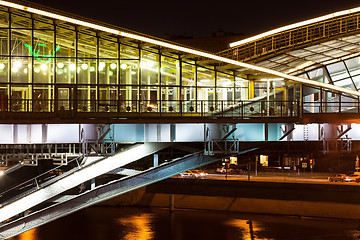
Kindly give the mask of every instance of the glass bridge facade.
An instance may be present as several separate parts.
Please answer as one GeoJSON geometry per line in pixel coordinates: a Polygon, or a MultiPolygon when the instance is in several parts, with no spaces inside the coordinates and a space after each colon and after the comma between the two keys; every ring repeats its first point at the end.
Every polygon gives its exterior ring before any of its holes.
{"type": "MultiPolygon", "coordinates": [[[[144,42],[76,24],[17,9],[0,6],[0,111],[3,119],[28,116],[42,118],[56,117],[71,118],[88,118],[129,119],[175,117],[204,118],[229,117],[239,119],[265,117],[290,117],[300,118],[302,113],[336,113],[341,112],[360,113],[359,100],[355,97],[307,86],[294,82],[255,73],[243,73],[243,69],[227,67],[226,64],[199,56],[188,54],[161,46],[144,42]]],[[[336,85],[353,90],[358,90],[360,86],[359,56],[303,73],[300,77],[336,85]]]]}
{"type": "MultiPolygon", "coordinates": [[[[207,116],[211,114],[224,113],[239,117],[254,115],[288,115],[288,108],[297,109],[299,104],[284,98],[284,81],[250,81],[239,76],[236,71],[218,70],[215,66],[179,54],[160,47],[90,29],[73,24],[29,13],[24,11],[0,7],[0,112],[14,114],[20,113],[43,114],[56,113],[59,117],[72,115],[83,116],[100,116],[119,117],[144,116],[207,116]],[[263,103],[255,103],[255,98],[261,98],[263,103]],[[266,97],[266,92],[272,92],[272,96],[266,97]]],[[[299,98],[300,84],[290,100],[299,98]]]]}

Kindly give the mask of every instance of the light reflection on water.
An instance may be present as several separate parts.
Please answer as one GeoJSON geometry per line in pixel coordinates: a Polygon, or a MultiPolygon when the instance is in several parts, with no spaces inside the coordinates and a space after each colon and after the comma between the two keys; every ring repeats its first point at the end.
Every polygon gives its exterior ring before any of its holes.
{"type": "Polygon", "coordinates": [[[123,238],[125,240],[132,240],[136,239],[141,240],[148,240],[153,239],[154,235],[154,233],[151,228],[152,219],[154,214],[150,214],[144,213],[137,216],[131,216],[127,218],[122,218],[118,219],[118,223],[120,224],[120,227],[124,226],[128,228],[128,230],[123,238]]]}
{"type": "Polygon", "coordinates": [[[91,207],[27,232],[11,239],[12,240],[128,240],[215,240],[299,240],[304,239],[327,240],[350,240],[359,239],[360,233],[359,221],[348,221],[291,217],[249,214],[182,210],[177,210],[171,215],[167,209],[151,208],[119,207],[91,207]]]}

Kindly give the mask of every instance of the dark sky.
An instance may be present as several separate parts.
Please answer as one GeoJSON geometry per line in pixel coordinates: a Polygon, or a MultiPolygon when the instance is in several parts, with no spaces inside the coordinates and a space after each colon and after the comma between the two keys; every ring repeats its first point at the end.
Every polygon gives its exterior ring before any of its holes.
{"type": "Polygon", "coordinates": [[[244,33],[248,35],[252,35],[286,25],[331,13],[356,7],[360,7],[360,1],[356,0],[272,0],[265,1],[247,0],[210,0],[206,1],[198,0],[175,0],[163,1],[149,0],[145,1],[131,0],[119,0],[115,1],[105,0],[32,0],[34,2],[90,18],[113,24],[121,27],[159,37],[164,37],[167,35],[206,36],[210,36],[217,31],[221,31],[239,33],[244,33]]]}

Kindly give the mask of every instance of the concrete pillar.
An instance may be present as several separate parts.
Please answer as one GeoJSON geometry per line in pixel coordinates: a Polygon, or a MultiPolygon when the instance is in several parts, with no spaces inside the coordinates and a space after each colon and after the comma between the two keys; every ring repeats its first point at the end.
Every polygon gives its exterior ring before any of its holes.
{"type": "Polygon", "coordinates": [[[169,211],[172,212],[174,211],[174,200],[175,202],[174,196],[175,195],[171,194],[169,196],[169,211]]]}

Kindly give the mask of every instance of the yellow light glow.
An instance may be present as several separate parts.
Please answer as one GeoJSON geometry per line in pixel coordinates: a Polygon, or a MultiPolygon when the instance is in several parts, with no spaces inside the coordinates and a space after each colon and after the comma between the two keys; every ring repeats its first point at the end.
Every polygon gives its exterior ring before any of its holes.
{"type": "Polygon", "coordinates": [[[83,70],[87,70],[88,69],[88,65],[84,63],[84,64],[81,65],[81,67],[83,70]]]}
{"type": "Polygon", "coordinates": [[[0,176],[4,175],[4,171],[2,170],[0,170],[0,176]]]}
{"type": "Polygon", "coordinates": [[[62,63],[58,63],[57,66],[59,68],[63,68],[64,66],[64,64],[62,63]]]}
{"type": "Polygon", "coordinates": [[[40,68],[42,71],[46,71],[48,68],[49,67],[45,64],[41,64],[40,67],[40,68]]]}
{"type": "Polygon", "coordinates": [[[0,68],[2,71],[5,67],[6,66],[2,63],[0,63],[0,68]]]}
{"type": "Polygon", "coordinates": [[[12,69],[12,72],[17,73],[19,69],[16,67],[12,67],[11,71],[12,69]]]}
{"type": "Polygon", "coordinates": [[[69,68],[71,71],[75,71],[76,67],[75,64],[71,64],[70,63],[69,68]]]}
{"type": "Polygon", "coordinates": [[[233,47],[245,44],[268,36],[282,32],[292,29],[296,28],[301,27],[315,23],[342,16],[349,14],[358,12],[360,11],[360,7],[356,8],[355,8],[334,13],[323,16],[300,22],[282,27],[263,33],[252,37],[235,42],[232,43],[228,46],[233,47]]]}
{"type": "Polygon", "coordinates": [[[112,70],[116,69],[117,65],[118,64],[112,63],[110,66],[110,67],[112,70]]]}
{"type": "Polygon", "coordinates": [[[20,68],[22,64],[21,61],[15,61],[14,63],[14,67],[19,68],[20,68]]]}
{"type": "Polygon", "coordinates": [[[120,68],[124,70],[127,68],[127,64],[124,63],[120,65],[120,68]]]}
{"type": "MultiPolygon", "coordinates": [[[[357,96],[360,96],[360,92],[337,86],[330,84],[324,83],[289,75],[273,70],[241,62],[212,54],[189,48],[158,40],[132,33],[122,31],[87,22],[68,17],[63,16],[56,14],[10,2],[0,0],[0,5],[9,7],[40,15],[86,27],[124,37],[152,44],[190,54],[204,57],[210,59],[219,61],[239,67],[257,71],[260,72],[269,74],[286,79],[316,87],[326,88],[327,89],[357,96]]],[[[343,15],[360,11],[360,8],[355,8],[350,10],[340,12],[328,15],[318,18],[291,25],[256,36],[253,38],[255,39],[279,32],[288,29],[301,26],[328,19],[332,17],[342,16],[343,15]]]]}

